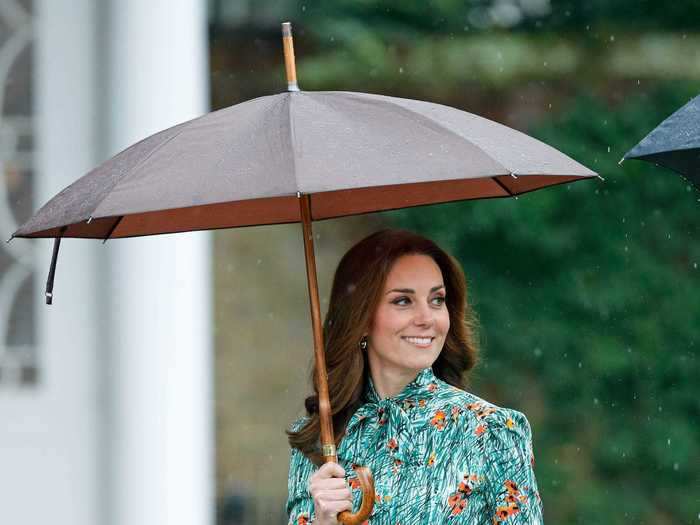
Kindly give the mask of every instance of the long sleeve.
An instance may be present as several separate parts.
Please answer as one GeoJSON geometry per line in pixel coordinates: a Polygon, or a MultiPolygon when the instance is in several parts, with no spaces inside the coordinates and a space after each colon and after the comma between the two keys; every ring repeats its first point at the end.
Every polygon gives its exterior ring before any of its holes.
{"type": "Polygon", "coordinates": [[[489,416],[483,438],[485,458],[486,496],[487,505],[494,524],[517,525],[539,525],[543,523],[542,507],[534,472],[534,458],[532,448],[532,438],[530,425],[524,414],[511,409],[500,408],[489,416]]]}
{"type": "MultiPolygon", "coordinates": [[[[290,454],[290,461],[288,479],[288,496],[286,507],[289,525],[308,525],[312,523],[315,517],[313,500],[308,489],[308,482],[310,477],[317,467],[297,449],[293,448],[290,454]]],[[[291,427],[296,431],[301,425],[299,420],[291,427]]]]}

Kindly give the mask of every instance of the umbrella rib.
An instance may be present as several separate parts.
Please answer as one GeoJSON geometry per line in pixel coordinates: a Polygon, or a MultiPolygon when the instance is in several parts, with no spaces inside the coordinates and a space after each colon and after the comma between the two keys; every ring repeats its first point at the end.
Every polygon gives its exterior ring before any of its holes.
{"type": "Polygon", "coordinates": [[[111,227],[106,236],[103,240],[103,244],[107,242],[107,241],[120,223],[124,217],[124,214],[117,219],[112,227],[111,227]]]}
{"type": "MultiPolygon", "coordinates": [[[[481,146],[470,139],[451,129],[440,122],[429,117],[397,103],[390,99],[393,97],[382,97],[392,106],[424,122],[427,122],[438,127],[442,130],[455,137],[466,142],[478,150],[484,152],[484,155],[490,159],[494,163],[499,165],[505,172],[504,174],[509,174],[513,172],[496,159],[481,146]]],[[[355,97],[360,99],[362,97],[355,97]]]]}
{"type": "Polygon", "coordinates": [[[289,135],[291,154],[291,166],[293,177],[294,175],[295,187],[299,194],[299,184],[297,176],[296,161],[296,152],[294,136],[294,131],[292,111],[292,96],[291,92],[286,98],[288,107],[288,115],[289,135]]]}
{"type": "Polygon", "coordinates": [[[512,197],[516,195],[515,194],[511,192],[509,188],[505,185],[496,177],[491,177],[491,179],[495,182],[503,189],[512,197]]]}
{"type": "MultiPolygon", "coordinates": [[[[90,216],[94,216],[98,209],[102,204],[118,186],[149,159],[159,150],[167,144],[178,137],[185,131],[185,126],[201,119],[206,115],[201,116],[181,123],[172,127],[181,127],[174,134],[153,147],[153,148],[145,157],[141,159],[133,166],[127,170],[123,174],[115,183],[112,187],[99,201],[95,206],[90,216]]],[[[129,150],[132,146],[122,151],[129,150]]],[[[146,140],[150,137],[147,137],[142,140],[146,140]]]]}

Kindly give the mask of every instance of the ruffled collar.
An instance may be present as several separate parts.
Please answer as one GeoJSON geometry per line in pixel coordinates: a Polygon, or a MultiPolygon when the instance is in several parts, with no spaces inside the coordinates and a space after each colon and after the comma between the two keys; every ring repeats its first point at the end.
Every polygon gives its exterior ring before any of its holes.
{"type": "Polygon", "coordinates": [[[410,437],[417,428],[421,427],[430,416],[427,410],[431,405],[430,401],[441,388],[431,366],[420,371],[412,381],[407,384],[401,392],[396,395],[382,399],[378,395],[370,375],[368,373],[363,392],[363,403],[350,418],[344,432],[349,439],[342,439],[337,455],[345,459],[351,458],[364,465],[371,451],[382,450],[393,438],[397,444],[390,452],[395,460],[412,463],[419,461],[415,448],[416,444],[415,439],[410,437]],[[370,428],[374,430],[361,441],[353,437],[361,428],[370,428]]]}
{"type": "Polygon", "coordinates": [[[423,394],[424,395],[432,392],[430,385],[438,381],[433,371],[431,366],[421,370],[413,380],[406,385],[402,391],[393,396],[381,399],[377,392],[373,380],[368,372],[367,379],[363,393],[363,398],[365,402],[378,404],[380,403],[385,404],[391,402],[395,402],[399,403],[412,397],[423,394]]]}
{"type": "Polygon", "coordinates": [[[414,379],[406,385],[402,391],[396,395],[380,399],[370,375],[368,373],[363,392],[363,404],[351,417],[346,428],[346,433],[351,433],[359,423],[368,419],[373,420],[377,418],[382,423],[383,416],[388,414],[405,415],[413,408],[425,406],[429,399],[433,397],[438,389],[438,380],[430,366],[420,371],[414,379]]]}

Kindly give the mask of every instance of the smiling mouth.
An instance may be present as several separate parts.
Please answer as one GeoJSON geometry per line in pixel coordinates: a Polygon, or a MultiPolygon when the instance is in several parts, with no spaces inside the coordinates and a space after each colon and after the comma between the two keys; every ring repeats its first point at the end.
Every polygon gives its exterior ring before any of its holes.
{"type": "Polygon", "coordinates": [[[436,337],[409,337],[405,336],[401,338],[411,344],[418,347],[425,348],[430,347],[435,338],[436,337]]]}

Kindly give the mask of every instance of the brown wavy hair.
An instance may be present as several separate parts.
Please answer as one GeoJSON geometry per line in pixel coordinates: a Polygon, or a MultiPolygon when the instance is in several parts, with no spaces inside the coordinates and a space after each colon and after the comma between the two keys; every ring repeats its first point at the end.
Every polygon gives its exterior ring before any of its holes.
{"type": "MultiPolygon", "coordinates": [[[[475,316],[467,301],[466,281],[459,262],[429,239],[407,230],[385,229],[370,235],[353,246],[342,258],[335,272],[328,311],[324,323],[323,331],[330,403],[332,408],[332,419],[336,447],[341,442],[348,420],[362,403],[361,397],[370,371],[366,353],[360,350],[358,344],[364,333],[368,332],[389,273],[395,261],[401,256],[418,254],[430,256],[440,268],[446,289],[446,302],[450,319],[450,326],[442,351],[432,366],[435,376],[458,388],[465,389],[467,384],[465,374],[476,365],[478,356],[475,316]]],[[[305,409],[310,418],[298,431],[286,430],[290,446],[298,449],[316,465],[321,465],[318,395],[314,394],[305,398],[305,409]]],[[[311,379],[317,393],[316,367],[314,362],[311,379]]]]}

